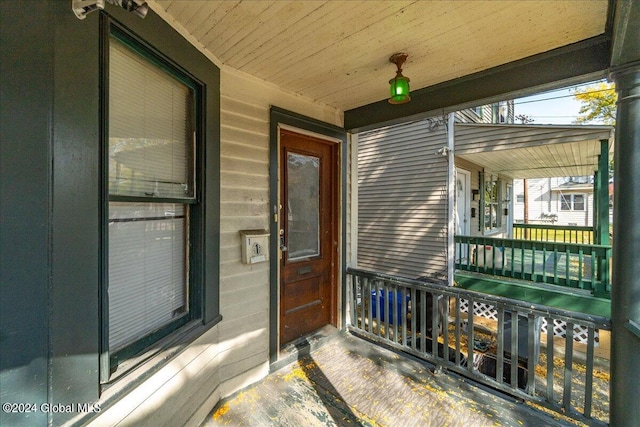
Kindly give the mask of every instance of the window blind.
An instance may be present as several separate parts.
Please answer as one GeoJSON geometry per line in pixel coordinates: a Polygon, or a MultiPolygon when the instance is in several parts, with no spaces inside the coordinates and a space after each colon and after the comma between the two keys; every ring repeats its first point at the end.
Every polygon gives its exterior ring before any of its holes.
{"type": "Polygon", "coordinates": [[[186,230],[185,205],[164,203],[135,203],[110,202],[109,210],[109,350],[115,351],[151,333],[187,312],[187,301],[185,261],[186,255],[186,230]]]}
{"type": "Polygon", "coordinates": [[[183,199],[194,197],[193,175],[192,105],[190,88],[144,57],[112,37],[110,45],[109,66],[109,163],[108,168],[109,196],[131,196],[131,201],[117,199],[109,202],[108,250],[109,352],[116,352],[168,325],[188,312],[188,206],[183,199]],[[172,204],[171,199],[181,199],[172,204]]]}
{"type": "Polygon", "coordinates": [[[109,62],[109,194],[114,195],[166,197],[194,197],[192,161],[191,89],[152,63],[131,50],[116,40],[112,39],[109,62]]]}

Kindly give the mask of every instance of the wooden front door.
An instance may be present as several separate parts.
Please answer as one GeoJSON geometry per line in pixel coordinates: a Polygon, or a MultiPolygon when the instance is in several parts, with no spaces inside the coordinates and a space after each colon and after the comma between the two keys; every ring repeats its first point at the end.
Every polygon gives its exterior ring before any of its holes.
{"type": "Polygon", "coordinates": [[[338,144],[285,130],[280,130],[280,183],[281,187],[280,228],[280,345],[284,344],[310,333],[325,325],[336,323],[337,209],[338,158],[337,153],[338,144]]]}

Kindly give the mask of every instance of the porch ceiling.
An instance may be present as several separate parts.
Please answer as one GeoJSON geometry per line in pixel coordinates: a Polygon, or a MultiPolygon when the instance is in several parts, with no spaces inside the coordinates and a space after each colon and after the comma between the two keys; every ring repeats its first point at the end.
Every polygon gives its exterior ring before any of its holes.
{"type": "Polygon", "coordinates": [[[403,73],[411,79],[412,90],[428,87],[603,34],[607,24],[608,0],[508,1],[287,1],[281,0],[259,1],[212,1],[150,0],[151,7],[169,19],[223,65],[239,70],[316,101],[344,111],[385,99],[388,95],[388,80],[394,76],[395,66],[387,60],[392,53],[403,51],[409,54],[403,73]]]}
{"type": "Polygon", "coordinates": [[[591,176],[598,168],[598,157],[601,153],[601,140],[609,140],[608,151],[610,158],[613,152],[613,129],[608,126],[599,126],[507,125],[480,125],[456,124],[456,139],[459,131],[465,137],[466,143],[459,151],[457,147],[454,155],[483,167],[487,172],[496,173],[514,179],[546,178],[562,176],[591,176]]]}

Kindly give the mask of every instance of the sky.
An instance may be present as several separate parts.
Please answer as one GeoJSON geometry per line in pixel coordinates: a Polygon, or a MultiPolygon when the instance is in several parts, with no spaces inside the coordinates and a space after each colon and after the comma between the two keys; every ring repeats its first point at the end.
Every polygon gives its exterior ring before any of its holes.
{"type": "MultiPolygon", "coordinates": [[[[529,116],[534,120],[531,124],[573,124],[579,114],[580,102],[576,101],[572,94],[572,90],[577,87],[593,85],[594,83],[556,90],[514,100],[514,106],[515,116],[522,114],[529,116]]],[[[519,123],[517,119],[515,123],[519,123]]]]}

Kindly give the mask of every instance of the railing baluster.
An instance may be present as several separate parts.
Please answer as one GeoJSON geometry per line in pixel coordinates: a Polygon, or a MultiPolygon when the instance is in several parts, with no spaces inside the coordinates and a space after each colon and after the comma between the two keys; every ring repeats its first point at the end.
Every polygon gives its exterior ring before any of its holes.
{"type": "Polygon", "coordinates": [[[543,256],[542,265],[542,282],[545,283],[547,282],[547,277],[546,273],[547,265],[547,246],[543,244],[543,253],[542,258],[543,256]]]}
{"type": "Polygon", "coordinates": [[[399,294],[400,292],[398,287],[394,285],[392,288],[392,293],[389,297],[388,303],[392,306],[389,310],[389,322],[393,324],[393,341],[398,343],[398,323],[400,322],[398,310],[398,307],[402,307],[403,301],[399,299],[400,295],[399,294]]]}
{"type": "Polygon", "coordinates": [[[496,363],[497,363],[496,372],[496,380],[499,384],[503,384],[504,370],[504,330],[505,310],[504,305],[499,305],[497,315],[498,319],[497,323],[498,328],[497,335],[497,347],[496,354],[497,358],[496,363]]]}
{"type": "Polygon", "coordinates": [[[514,278],[515,276],[515,245],[511,245],[511,268],[510,266],[511,273],[511,277],[514,278]]]}
{"type": "MultiPolygon", "coordinates": [[[[376,308],[376,327],[375,330],[379,337],[380,335],[380,291],[378,285],[378,283],[375,279],[371,284],[372,289],[375,285],[376,294],[374,303],[376,308]]],[[[369,328],[371,328],[371,332],[373,332],[373,322],[369,321],[369,328]]],[[[370,291],[369,298],[371,298],[372,294],[370,291]]]]}
{"type": "Polygon", "coordinates": [[[455,316],[455,332],[454,330],[455,338],[455,346],[456,350],[455,357],[455,362],[456,366],[460,366],[462,361],[461,358],[461,332],[460,328],[461,322],[461,297],[456,295],[456,300],[455,305],[456,309],[455,316]]]}
{"type": "Polygon", "coordinates": [[[510,359],[511,367],[510,371],[511,377],[511,387],[517,390],[518,386],[518,349],[519,315],[518,311],[510,311],[511,333],[511,348],[510,350],[511,354],[510,359]]]}
{"type": "Polygon", "coordinates": [[[401,317],[402,321],[401,325],[402,331],[401,336],[402,334],[402,343],[403,347],[407,345],[407,301],[406,288],[401,286],[401,317]]]}
{"type": "Polygon", "coordinates": [[[581,247],[578,252],[578,288],[582,289],[586,288],[583,282],[583,250],[581,247]]]}
{"type": "Polygon", "coordinates": [[[350,294],[348,295],[349,307],[349,314],[350,318],[349,320],[352,324],[355,318],[356,323],[357,321],[357,317],[356,313],[357,307],[357,278],[348,274],[346,278],[347,279],[348,287],[350,294]]]}
{"type": "Polygon", "coordinates": [[[416,326],[417,308],[416,289],[412,287],[410,291],[411,293],[410,299],[411,303],[411,346],[413,350],[416,350],[416,326]]]}
{"type": "Polygon", "coordinates": [[[421,344],[420,349],[422,353],[427,353],[426,348],[426,321],[427,313],[426,306],[427,308],[426,297],[426,291],[420,289],[420,303],[421,301],[420,308],[420,334],[421,344]]]}
{"type": "MultiPolygon", "coordinates": [[[[391,315],[389,312],[389,300],[390,302],[389,293],[389,288],[388,283],[385,279],[384,284],[384,291],[382,294],[384,297],[384,303],[380,304],[384,306],[384,319],[383,323],[384,329],[384,336],[386,340],[390,340],[389,325],[389,320],[391,315]]],[[[381,320],[382,309],[379,313],[379,317],[381,320]]]]}
{"type": "Polygon", "coordinates": [[[555,402],[554,393],[554,331],[555,323],[554,319],[550,317],[546,317],[547,327],[546,325],[547,341],[546,351],[547,365],[547,376],[546,374],[547,390],[546,397],[548,402],[552,403],[555,402]]]}
{"type": "Polygon", "coordinates": [[[437,358],[439,353],[438,352],[438,329],[439,319],[438,321],[439,314],[438,305],[440,300],[440,296],[435,294],[431,293],[431,298],[432,302],[431,307],[431,329],[432,351],[432,355],[437,358]]]}
{"type": "Polygon", "coordinates": [[[563,394],[563,401],[562,406],[565,411],[570,411],[571,407],[572,382],[573,362],[573,332],[574,324],[571,322],[567,322],[566,328],[565,349],[564,383],[563,394]]]}
{"type": "Polygon", "coordinates": [[[556,286],[557,285],[559,284],[558,275],[558,261],[559,263],[558,254],[558,250],[557,245],[553,244],[554,260],[554,269],[553,282],[556,286]]]}
{"type": "Polygon", "coordinates": [[[449,324],[448,322],[449,316],[449,310],[450,296],[443,296],[444,301],[442,303],[444,308],[444,312],[442,318],[443,350],[443,358],[446,363],[450,362],[449,353],[449,332],[448,328],[449,324]]]}
{"type": "Polygon", "coordinates": [[[569,250],[565,245],[565,276],[566,286],[571,287],[572,287],[571,281],[570,278],[570,254],[569,250]]]}
{"type": "Polygon", "coordinates": [[[527,374],[527,393],[531,396],[535,396],[535,366],[537,362],[536,353],[537,349],[535,345],[535,335],[539,333],[536,326],[536,317],[533,313],[528,315],[527,331],[528,335],[527,374]]]}
{"type": "Polygon", "coordinates": [[[521,252],[520,257],[521,255],[520,262],[521,262],[520,267],[520,279],[524,279],[525,277],[525,245],[524,241],[522,241],[520,247],[521,245],[521,252]]]}
{"type": "Polygon", "coordinates": [[[585,389],[585,401],[583,414],[589,419],[591,416],[593,389],[593,381],[594,359],[595,335],[595,331],[593,327],[589,327],[588,330],[587,345],[586,366],[585,389]]]}
{"type": "Polygon", "coordinates": [[[536,263],[536,246],[534,242],[532,245],[531,254],[532,258],[531,273],[531,280],[535,282],[536,280],[536,273],[535,269],[536,263]]]}
{"type": "Polygon", "coordinates": [[[473,346],[474,338],[474,321],[473,317],[474,309],[474,302],[473,298],[468,300],[467,321],[467,352],[468,356],[467,365],[469,372],[473,373],[474,369],[474,350],[473,346]]]}

